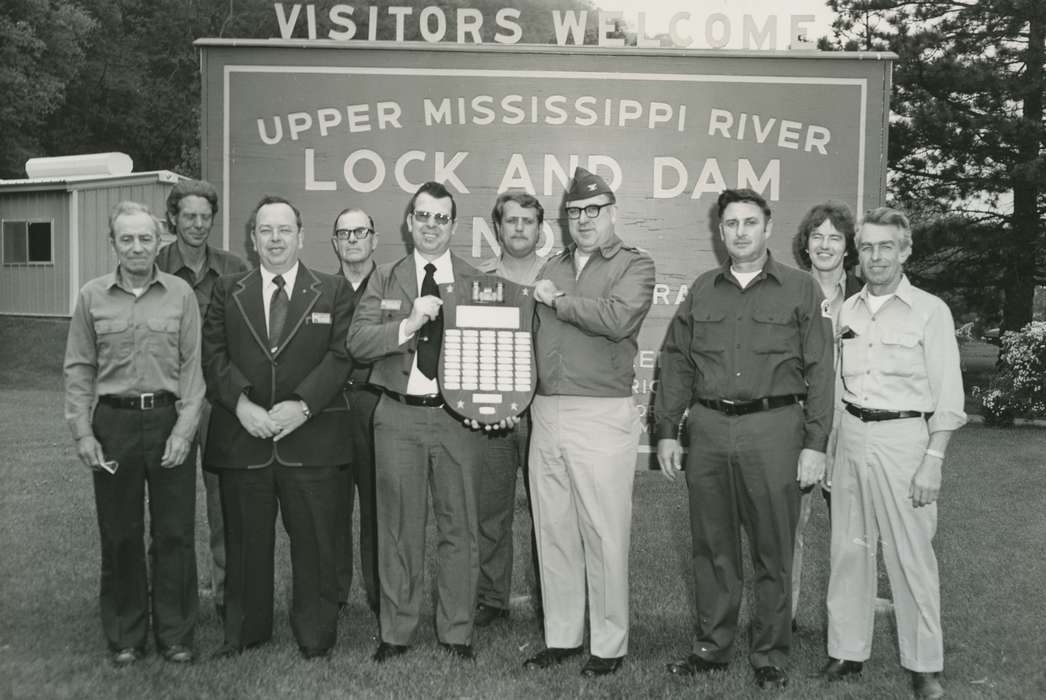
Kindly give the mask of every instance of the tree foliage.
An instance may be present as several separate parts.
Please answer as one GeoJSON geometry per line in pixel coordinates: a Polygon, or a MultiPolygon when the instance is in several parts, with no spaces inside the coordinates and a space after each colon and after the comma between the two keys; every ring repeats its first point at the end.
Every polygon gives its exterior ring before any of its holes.
{"type": "Polygon", "coordinates": [[[1017,329],[1031,320],[1035,284],[1046,281],[1046,230],[1042,217],[1046,201],[1046,125],[1042,114],[1046,89],[1046,2],[1039,0],[828,0],[828,6],[839,14],[834,25],[836,46],[851,50],[891,50],[899,54],[894,73],[889,148],[889,197],[923,221],[922,229],[940,238],[940,227],[925,223],[940,218],[962,236],[921,270],[932,281],[935,275],[947,284],[964,280],[996,285],[1000,292],[1003,327],[1017,329]]]}
{"type": "Polygon", "coordinates": [[[85,11],[67,2],[47,0],[6,0],[0,16],[0,100],[0,176],[24,176],[24,162],[29,157],[41,154],[40,137],[47,118],[61,108],[69,81],[78,72],[88,41],[88,36],[96,24],[85,11]]]}

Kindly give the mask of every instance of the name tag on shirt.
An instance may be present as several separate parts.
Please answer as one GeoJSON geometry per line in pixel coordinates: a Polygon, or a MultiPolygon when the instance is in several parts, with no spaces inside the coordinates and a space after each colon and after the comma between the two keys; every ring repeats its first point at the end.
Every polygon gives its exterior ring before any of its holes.
{"type": "Polygon", "coordinates": [[[310,317],[310,324],[330,325],[332,322],[330,313],[326,312],[313,312],[310,317]]]}
{"type": "Polygon", "coordinates": [[[380,303],[380,310],[390,310],[397,311],[401,309],[402,303],[402,299],[382,299],[380,303]]]}

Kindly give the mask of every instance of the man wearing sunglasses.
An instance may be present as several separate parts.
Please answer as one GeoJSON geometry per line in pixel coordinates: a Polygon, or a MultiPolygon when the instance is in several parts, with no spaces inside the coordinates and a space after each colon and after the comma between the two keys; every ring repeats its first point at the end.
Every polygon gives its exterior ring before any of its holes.
{"type": "MultiPolygon", "coordinates": [[[[354,505],[358,492],[359,504],[359,555],[364,590],[368,607],[377,616],[379,607],[379,588],[377,572],[377,545],[372,420],[379,394],[368,382],[371,369],[369,365],[355,363],[345,387],[350,409],[346,418],[346,428],[352,435],[352,458],[341,473],[346,484],[342,494],[345,499],[339,509],[343,520],[338,546],[340,558],[338,566],[339,606],[343,608],[347,605],[353,574],[353,546],[352,525],[354,505]]],[[[336,216],[332,234],[332,246],[339,260],[339,271],[352,288],[353,309],[357,308],[376,265],[373,258],[378,238],[372,217],[360,208],[346,208],[336,216]]]]}
{"type": "Polygon", "coordinates": [[[372,364],[370,382],[382,391],[373,417],[376,478],[381,641],[372,658],[378,664],[406,653],[414,637],[424,594],[425,538],[428,494],[430,490],[437,527],[437,574],[436,631],[441,648],[458,659],[473,660],[472,638],[478,573],[477,470],[483,459],[483,433],[471,430],[446,410],[436,377],[443,330],[442,301],[454,293],[462,303],[469,303],[469,285],[454,283],[479,272],[448,250],[456,225],[456,205],[449,191],[440,183],[427,182],[412,197],[405,220],[415,250],[394,263],[378,266],[372,275],[351,323],[346,346],[357,361],[372,364]]]}
{"type": "Polygon", "coordinates": [[[531,410],[532,423],[529,474],[541,572],[546,648],[524,662],[525,668],[546,669],[582,652],[587,590],[591,655],[580,672],[586,677],[616,673],[627,653],[629,624],[628,569],[633,482],[640,429],[638,412],[632,397],[638,331],[652,303],[655,270],[652,258],[640,249],[624,244],[616,233],[616,195],[600,177],[578,167],[564,202],[572,242],[560,253],[549,258],[533,291],[537,304],[536,345],[538,388],[531,410]]]}

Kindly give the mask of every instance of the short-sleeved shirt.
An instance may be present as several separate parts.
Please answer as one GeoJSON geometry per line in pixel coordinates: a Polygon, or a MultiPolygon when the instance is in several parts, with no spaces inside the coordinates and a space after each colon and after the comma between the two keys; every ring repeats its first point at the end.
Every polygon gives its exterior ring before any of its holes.
{"type": "Polygon", "coordinates": [[[171,433],[191,441],[197,426],[205,391],[200,360],[200,316],[196,296],[183,280],[154,268],[153,278],[140,295],[125,287],[116,272],[91,280],[80,291],[70,325],[64,364],[66,395],[65,417],[76,439],[92,435],[91,420],[96,398],[103,395],[124,396],[167,391],[177,396],[178,419],[171,433]]]}
{"type": "Polygon", "coordinates": [[[744,289],[730,271],[729,265],[704,273],[695,282],[671,322],[661,356],[661,369],[655,403],[657,438],[676,438],[683,412],[698,399],[721,399],[741,401],[786,395],[806,395],[803,447],[823,452],[826,448],[831,422],[834,390],[833,343],[830,311],[816,282],[809,274],[781,265],[770,256],[759,274],[744,289]]]}
{"type": "Polygon", "coordinates": [[[863,408],[895,411],[910,410],[933,414],[928,423],[930,432],[954,430],[965,424],[964,395],[954,323],[949,308],[941,299],[915,287],[903,276],[895,293],[874,313],[869,306],[867,286],[843,304],[839,324],[843,400],[863,408]]]}
{"type": "Polygon", "coordinates": [[[207,246],[205,262],[198,279],[192,269],[183,260],[176,240],[161,249],[157,256],[156,265],[162,271],[179,277],[192,287],[197,299],[201,318],[205,318],[215,281],[221,276],[247,271],[249,267],[244,260],[234,254],[207,246]]]}
{"type": "Polygon", "coordinates": [[[482,273],[497,275],[517,284],[528,286],[533,286],[536,282],[540,271],[545,263],[546,259],[536,256],[532,259],[530,267],[526,270],[524,274],[517,276],[509,273],[503,261],[504,254],[501,256],[490,258],[477,267],[482,273]]]}

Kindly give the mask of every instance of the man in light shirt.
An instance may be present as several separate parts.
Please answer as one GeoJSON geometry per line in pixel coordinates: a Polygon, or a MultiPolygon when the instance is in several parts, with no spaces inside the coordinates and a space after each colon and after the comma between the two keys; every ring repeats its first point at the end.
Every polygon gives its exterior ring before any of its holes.
{"type": "Polygon", "coordinates": [[[911,285],[902,269],[912,250],[910,223],[902,212],[884,207],[867,212],[856,236],[865,288],[845,302],[838,321],[845,411],[840,427],[833,487],[831,570],[828,592],[828,662],[820,674],[829,681],[859,675],[871,653],[876,585],[876,543],[880,539],[893,596],[901,665],[910,671],[914,693],[921,698],[939,698],[945,694],[939,680],[943,659],[938,566],[932,544],[937,525],[937,502],[942,480],[942,467],[951,434],[966,422],[959,355],[951,312],[942,300],[911,285]]]}

